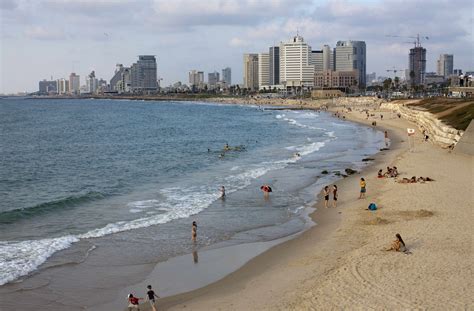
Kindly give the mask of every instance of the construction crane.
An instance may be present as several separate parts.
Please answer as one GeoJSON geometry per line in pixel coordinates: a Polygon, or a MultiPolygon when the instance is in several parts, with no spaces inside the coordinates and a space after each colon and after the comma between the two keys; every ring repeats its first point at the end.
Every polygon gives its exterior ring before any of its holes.
{"type": "Polygon", "coordinates": [[[416,36],[408,36],[390,35],[386,35],[386,37],[405,38],[415,39],[414,41],[406,42],[403,43],[410,43],[414,44],[415,48],[417,47],[421,47],[421,40],[429,40],[429,36],[417,34],[416,36]]]}
{"type": "Polygon", "coordinates": [[[397,75],[397,71],[398,72],[404,71],[404,69],[398,69],[394,67],[392,69],[388,69],[385,71],[389,72],[393,72],[394,74],[394,79],[397,75]]]}

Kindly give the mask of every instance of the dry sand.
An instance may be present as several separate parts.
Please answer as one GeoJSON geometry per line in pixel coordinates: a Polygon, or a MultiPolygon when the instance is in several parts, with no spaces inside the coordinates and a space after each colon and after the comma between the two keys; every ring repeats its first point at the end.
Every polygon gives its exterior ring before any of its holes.
{"type": "MultiPolygon", "coordinates": [[[[384,120],[377,119],[378,127],[387,129],[392,140],[391,150],[378,153],[372,165],[359,175],[355,175],[337,182],[340,194],[338,208],[323,209],[320,203],[318,209],[312,216],[318,224],[295,239],[279,245],[252,260],[243,267],[218,282],[192,292],[160,299],[157,310],[270,310],[385,309],[421,309],[454,310],[474,309],[473,278],[472,272],[473,258],[473,175],[474,161],[472,157],[454,154],[427,143],[423,143],[418,135],[414,152],[408,151],[406,128],[415,126],[403,120],[391,118],[384,112],[384,120]],[[392,178],[376,179],[378,169],[397,165],[401,177],[428,176],[436,180],[422,184],[398,184],[392,178]],[[382,251],[389,246],[397,232],[401,234],[412,254],[382,251]],[[367,199],[358,200],[358,181],[361,176],[367,178],[367,199]],[[376,202],[381,208],[373,213],[366,208],[370,202],[376,202]]],[[[370,124],[360,112],[345,113],[346,118],[370,124]]],[[[140,310],[150,310],[144,306],[140,310]]]]}

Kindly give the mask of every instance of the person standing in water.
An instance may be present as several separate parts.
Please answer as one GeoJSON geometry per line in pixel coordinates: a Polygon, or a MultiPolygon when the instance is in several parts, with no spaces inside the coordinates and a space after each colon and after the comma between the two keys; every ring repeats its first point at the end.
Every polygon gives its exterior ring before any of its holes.
{"type": "Polygon", "coordinates": [[[360,194],[359,199],[365,198],[366,190],[366,183],[364,178],[361,178],[360,181],[360,194]]]}
{"type": "Polygon", "coordinates": [[[221,194],[220,198],[223,199],[224,199],[226,195],[225,191],[225,187],[223,186],[221,186],[221,194]]]}
{"type": "Polygon", "coordinates": [[[333,207],[336,208],[337,206],[337,201],[338,195],[337,190],[338,190],[336,185],[333,185],[333,207]]]}
{"type": "Polygon", "coordinates": [[[197,238],[197,225],[196,221],[193,221],[192,226],[192,241],[195,242],[196,242],[197,238]]]}
{"type": "Polygon", "coordinates": [[[386,131],[385,130],[384,135],[385,145],[387,149],[389,144],[388,132],[386,131]]]}
{"type": "Polygon", "coordinates": [[[329,188],[328,186],[325,186],[323,190],[324,198],[324,204],[325,208],[328,208],[329,197],[330,193],[329,188]]]}

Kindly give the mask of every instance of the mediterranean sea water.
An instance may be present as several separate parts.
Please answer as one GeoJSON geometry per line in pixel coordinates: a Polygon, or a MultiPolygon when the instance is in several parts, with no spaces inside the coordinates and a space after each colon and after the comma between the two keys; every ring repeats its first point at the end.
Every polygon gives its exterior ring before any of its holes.
{"type": "Polygon", "coordinates": [[[349,167],[359,169],[362,164],[361,159],[378,151],[383,142],[383,135],[375,130],[336,118],[325,112],[263,109],[255,106],[223,105],[201,102],[167,102],[112,100],[0,99],[0,285],[23,281],[54,267],[68,265],[71,274],[77,266],[87,264],[91,282],[98,285],[105,275],[92,267],[113,267],[156,262],[220,242],[241,243],[270,240],[289,235],[302,230],[308,220],[303,217],[303,210],[313,202],[322,185],[335,179],[333,172],[349,167]],[[196,246],[191,241],[191,221],[198,222],[198,238],[196,246]],[[269,184],[274,190],[266,200],[259,189],[262,184],[269,184]],[[225,186],[227,195],[223,201],[220,197],[220,186],[225,186]],[[232,148],[229,152],[223,150],[226,143],[232,148]]]}

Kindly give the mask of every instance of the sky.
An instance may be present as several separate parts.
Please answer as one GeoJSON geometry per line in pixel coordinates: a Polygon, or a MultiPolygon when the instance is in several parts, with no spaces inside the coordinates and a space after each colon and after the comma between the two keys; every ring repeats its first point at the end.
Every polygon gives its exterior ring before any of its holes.
{"type": "Polygon", "coordinates": [[[268,52],[268,47],[288,40],[298,32],[315,50],[326,44],[334,47],[339,40],[364,40],[367,45],[367,72],[376,72],[378,76],[394,75],[388,69],[406,69],[408,65],[408,53],[416,34],[430,38],[421,40],[427,51],[427,71],[436,71],[436,61],[442,53],[454,54],[454,69],[474,70],[473,1],[467,0],[223,0],[0,0],[1,25],[0,44],[0,94],[38,91],[38,80],[67,78],[72,71],[81,75],[81,84],[85,84],[85,76],[94,69],[98,78],[111,79],[117,62],[128,66],[137,60],[138,55],[157,55],[158,77],[163,78],[162,87],[178,81],[187,83],[189,70],[197,69],[206,72],[220,71],[226,67],[232,67],[232,83],[242,83],[243,53],[268,52]]]}

